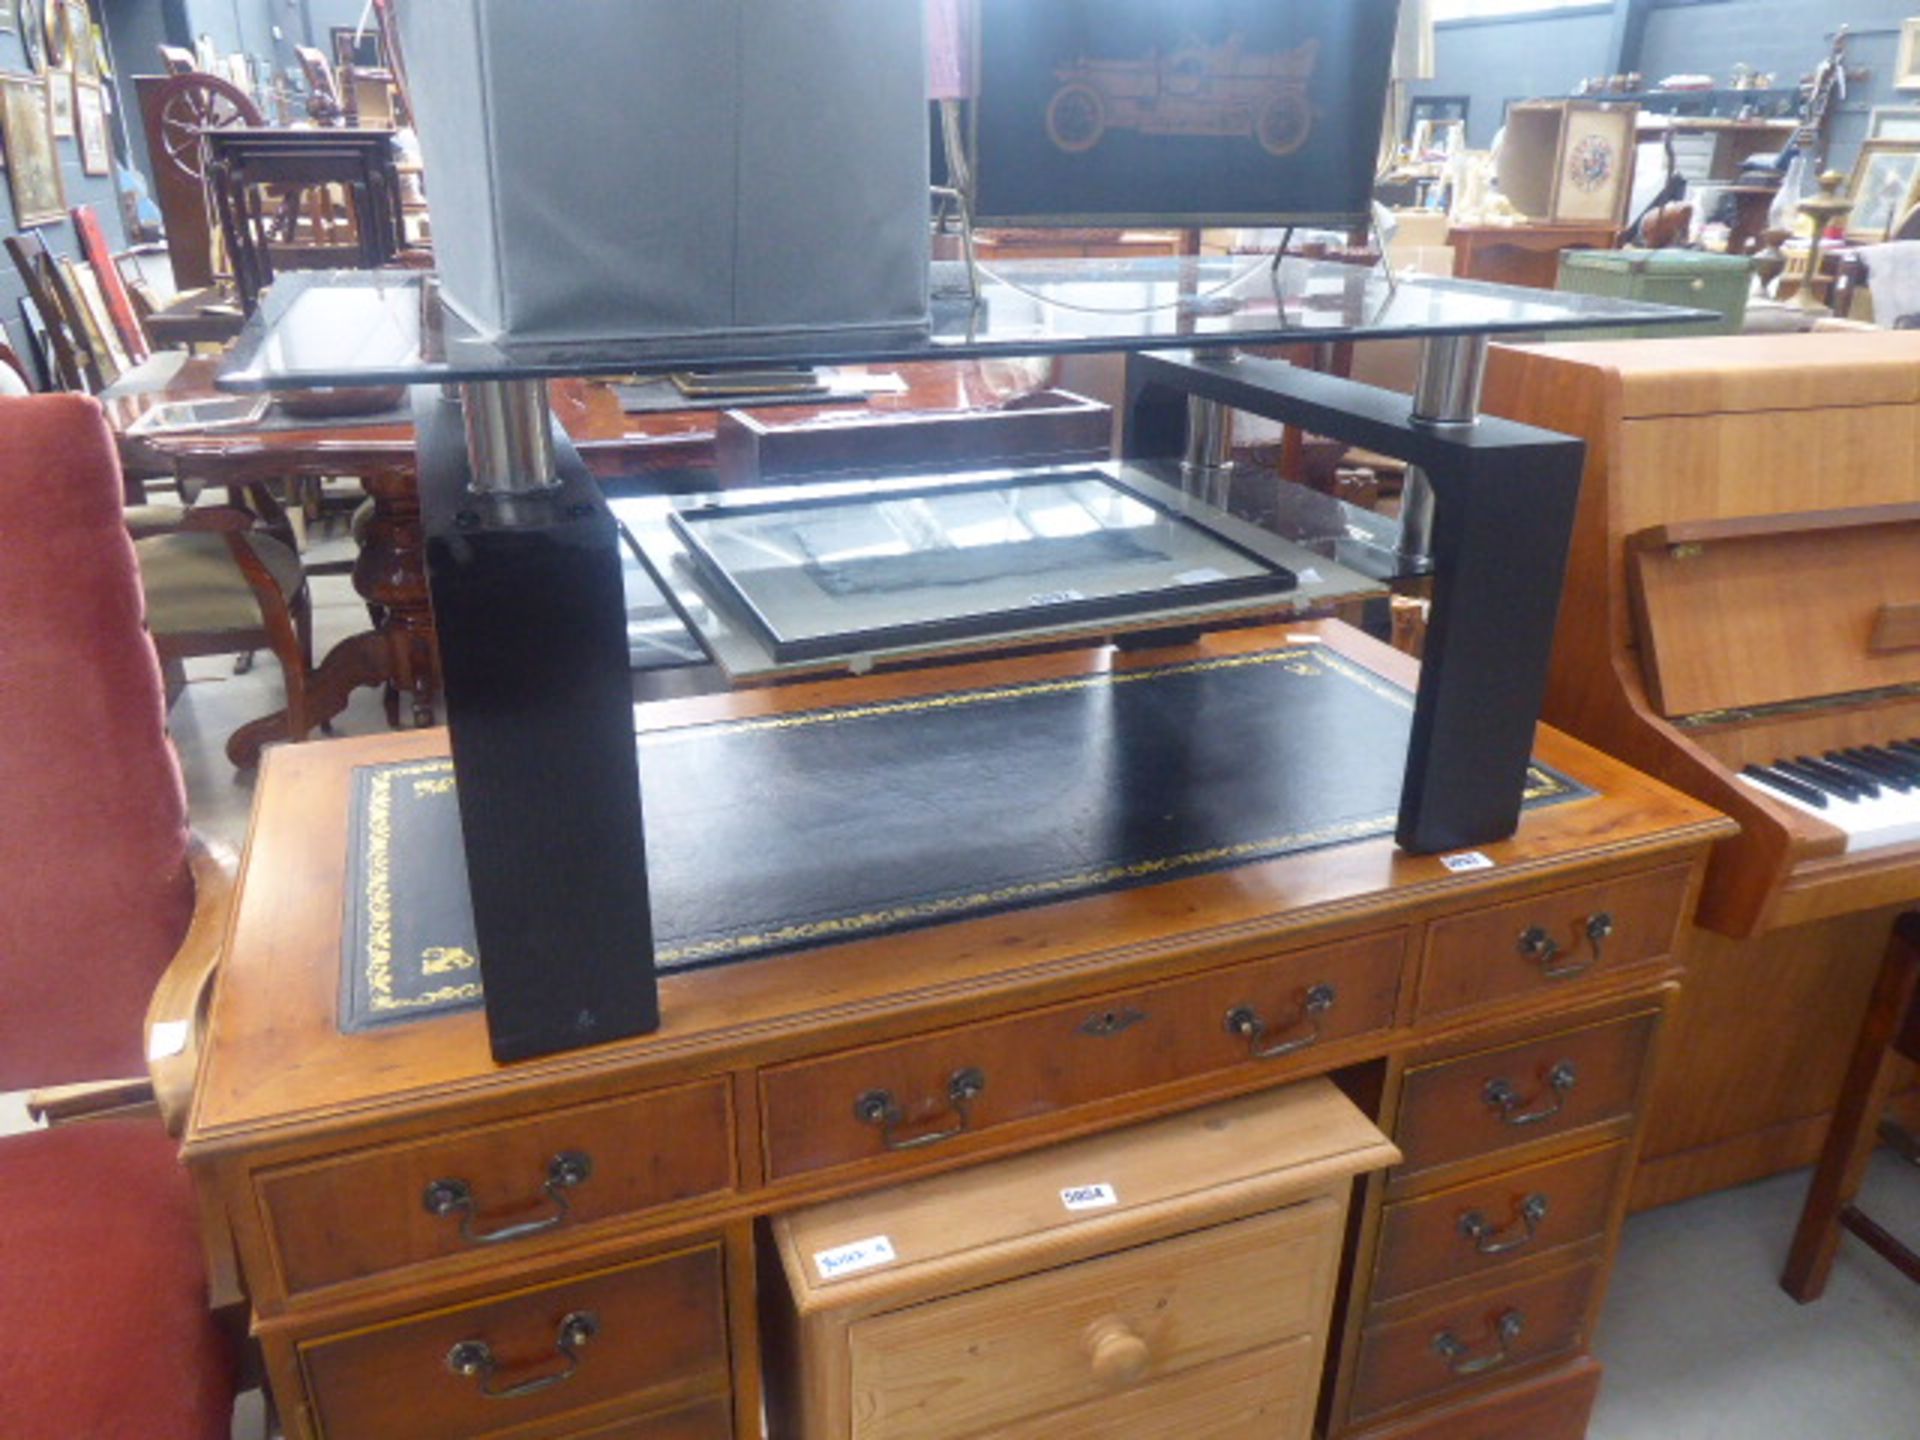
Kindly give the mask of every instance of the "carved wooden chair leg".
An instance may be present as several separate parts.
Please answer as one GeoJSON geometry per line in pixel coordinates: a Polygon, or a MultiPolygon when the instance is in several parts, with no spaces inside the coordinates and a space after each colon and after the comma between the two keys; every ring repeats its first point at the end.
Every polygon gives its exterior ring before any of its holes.
{"type": "Polygon", "coordinates": [[[1844,1228],[1852,1231],[1911,1278],[1920,1279],[1920,1258],[1853,1206],[1878,1139],[1878,1119],[1896,1076],[1898,1055],[1905,1049],[1920,1049],[1920,911],[1908,911],[1897,920],[1850,1063],[1823,1151],[1817,1166],[1781,1282],[1786,1292],[1804,1304],[1824,1294],[1844,1228]]]}

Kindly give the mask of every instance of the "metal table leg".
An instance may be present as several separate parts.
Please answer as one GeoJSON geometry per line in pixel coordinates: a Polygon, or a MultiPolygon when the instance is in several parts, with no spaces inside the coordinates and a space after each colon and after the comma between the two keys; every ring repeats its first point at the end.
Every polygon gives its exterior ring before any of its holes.
{"type": "MultiPolygon", "coordinates": [[[[1477,419],[1488,354],[1486,335],[1432,338],[1423,342],[1411,414],[1416,424],[1431,427],[1471,427],[1477,419]]],[[[1397,555],[1407,573],[1423,573],[1431,569],[1435,499],[1431,480],[1419,466],[1407,468],[1402,494],[1397,555]]]]}

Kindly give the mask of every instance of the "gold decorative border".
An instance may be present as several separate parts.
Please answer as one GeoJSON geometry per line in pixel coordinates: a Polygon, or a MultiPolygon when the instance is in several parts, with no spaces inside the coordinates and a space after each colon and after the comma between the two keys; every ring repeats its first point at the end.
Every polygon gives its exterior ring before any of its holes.
{"type": "MultiPolygon", "coordinates": [[[[1313,829],[937,899],[729,937],[697,941],[655,952],[656,964],[670,966],[767,951],[1066,894],[1086,892],[1173,871],[1250,861],[1389,833],[1396,817],[1390,813],[1313,829]]],[[[1280,663],[1299,676],[1336,674],[1407,711],[1414,707],[1410,694],[1321,645],[1307,645],[1129,671],[1111,672],[830,709],[683,726],[640,737],[652,745],[697,736],[742,734],[930,711],[1199,673],[1280,663]]],[[[366,806],[366,978],[370,1009],[377,1013],[403,1012],[480,998],[478,981],[447,985],[411,998],[393,995],[391,892],[392,794],[396,780],[413,777],[417,794],[446,793],[453,789],[453,762],[446,758],[373,768],[366,806]]],[[[1575,793],[1575,788],[1537,765],[1530,765],[1523,802],[1575,793]]],[[[460,949],[461,964],[449,963],[444,946],[435,972],[470,968],[471,955],[460,949]]]]}

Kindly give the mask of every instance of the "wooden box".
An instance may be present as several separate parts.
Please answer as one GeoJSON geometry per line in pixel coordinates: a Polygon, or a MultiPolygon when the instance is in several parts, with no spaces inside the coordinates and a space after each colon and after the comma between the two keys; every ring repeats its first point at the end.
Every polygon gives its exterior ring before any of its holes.
{"type": "Polygon", "coordinates": [[[769,1422],[775,1440],[1151,1439],[1250,1436],[1305,1440],[1311,1431],[1352,1178],[1395,1162],[1397,1151],[1331,1082],[1319,1078],[1080,1141],[780,1217],[771,1226],[782,1276],[768,1276],[769,1422]]]}
{"type": "Polygon", "coordinates": [[[1517,210],[1530,218],[1561,223],[1603,223],[1618,228],[1623,224],[1630,189],[1637,106],[1568,101],[1518,103],[1509,108],[1498,163],[1500,188],[1517,210]]]}

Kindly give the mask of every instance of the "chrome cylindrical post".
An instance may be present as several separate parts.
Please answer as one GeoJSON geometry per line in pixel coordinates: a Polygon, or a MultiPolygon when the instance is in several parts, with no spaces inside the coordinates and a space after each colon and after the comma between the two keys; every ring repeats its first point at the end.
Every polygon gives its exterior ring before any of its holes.
{"type": "Polygon", "coordinates": [[[1182,489],[1224,509],[1228,501],[1234,465],[1231,458],[1233,422],[1230,407],[1190,394],[1187,403],[1187,432],[1185,452],[1181,464],[1182,489]]]}
{"type": "Polygon", "coordinates": [[[498,495],[535,494],[557,485],[551,418],[546,383],[538,380],[474,381],[461,386],[463,415],[469,459],[470,487],[475,493],[498,495]]]}
{"type": "MultiPolygon", "coordinates": [[[[1413,398],[1412,418],[1418,423],[1437,427],[1473,425],[1477,417],[1488,356],[1488,338],[1484,335],[1435,337],[1423,341],[1413,398]]],[[[1407,470],[1402,494],[1397,555],[1408,569],[1422,569],[1431,564],[1435,499],[1430,479],[1416,465],[1407,470]]]]}

